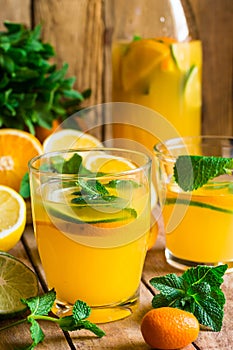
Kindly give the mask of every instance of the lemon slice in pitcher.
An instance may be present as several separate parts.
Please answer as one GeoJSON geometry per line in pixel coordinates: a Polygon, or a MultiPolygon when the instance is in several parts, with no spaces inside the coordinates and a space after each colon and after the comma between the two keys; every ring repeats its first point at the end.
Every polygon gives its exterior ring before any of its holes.
{"type": "Polygon", "coordinates": [[[125,54],[122,58],[122,82],[124,90],[127,91],[133,87],[141,80],[145,77],[148,76],[152,69],[158,64],[167,56],[170,54],[168,46],[163,43],[150,39],[141,39],[133,42],[129,44],[125,54]]]}
{"type": "Polygon", "coordinates": [[[35,296],[38,294],[38,283],[37,278],[33,271],[23,263],[19,260],[8,253],[0,252],[0,318],[3,318],[11,316],[26,309],[26,306],[21,302],[20,298],[27,298],[35,296]]]}

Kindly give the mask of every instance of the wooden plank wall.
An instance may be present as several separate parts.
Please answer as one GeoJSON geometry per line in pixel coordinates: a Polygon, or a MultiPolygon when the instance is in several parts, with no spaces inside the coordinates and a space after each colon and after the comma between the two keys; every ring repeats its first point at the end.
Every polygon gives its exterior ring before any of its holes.
{"type": "MultiPolygon", "coordinates": [[[[105,102],[110,96],[109,80],[105,73],[106,61],[105,49],[109,44],[109,36],[111,23],[108,23],[107,4],[108,0],[0,0],[0,29],[2,29],[4,20],[18,21],[30,26],[40,23],[43,23],[43,39],[54,45],[57,55],[56,60],[59,65],[63,62],[69,62],[69,75],[75,75],[77,79],[76,86],[79,90],[92,88],[92,96],[88,102],[88,106],[105,102]]],[[[232,17],[233,13],[233,0],[190,0],[197,22],[203,45],[204,58],[203,73],[203,134],[233,135],[232,96],[232,74],[233,70],[232,49],[233,25],[232,17]]]]}

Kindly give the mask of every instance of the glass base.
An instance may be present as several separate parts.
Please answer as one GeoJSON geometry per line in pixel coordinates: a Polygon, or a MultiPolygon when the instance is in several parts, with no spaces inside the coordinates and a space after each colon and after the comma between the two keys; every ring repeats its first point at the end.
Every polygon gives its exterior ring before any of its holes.
{"type": "MultiPolygon", "coordinates": [[[[98,324],[111,322],[125,318],[131,315],[137,309],[139,301],[139,291],[133,297],[126,301],[118,304],[108,305],[96,307],[97,306],[91,306],[91,313],[88,319],[91,322],[98,324]]],[[[59,317],[67,316],[72,314],[72,305],[63,303],[58,300],[57,299],[52,309],[52,312],[59,317]]]]}
{"type": "Polygon", "coordinates": [[[172,266],[178,269],[183,270],[187,270],[188,268],[195,267],[198,265],[213,266],[217,266],[225,264],[229,265],[227,270],[226,273],[230,273],[233,272],[233,261],[229,261],[213,262],[209,263],[211,262],[206,263],[202,262],[193,261],[182,259],[179,258],[174,255],[166,248],[165,251],[165,255],[167,263],[172,266]]]}

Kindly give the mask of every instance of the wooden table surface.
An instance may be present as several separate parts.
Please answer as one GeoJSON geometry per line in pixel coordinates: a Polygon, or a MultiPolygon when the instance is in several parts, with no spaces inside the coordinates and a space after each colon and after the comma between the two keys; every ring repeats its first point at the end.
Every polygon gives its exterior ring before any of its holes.
{"type": "MultiPolygon", "coordinates": [[[[110,349],[130,350],[131,349],[142,350],[151,349],[144,342],[140,332],[140,323],[143,316],[151,307],[151,302],[154,291],[150,286],[148,282],[152,277],[173,272],[180,273],[165,262],[164,255],[164,242],[161,234],[154,247],[147,255],[142,278],[140,296],[140,304],[138,310],[131,316],[123,320],[101,325],[101,328],[106,332],[106,336],[100,339],[91,333],[84,330],[67,333],[63,333],[56,325],[44,321],[40,323],[45,334],[45,340],[36,349],[62,350],[77,349],[87,350],[110,349]]],[[[220,332],[201,331],[197,340],[181,350],[233,350],[233,274],[227,274],[224,278],[224,282],[222,287],[226,297],[226,301],[223,327],[220,332]]],[[[46,290],[46,282],[39,258],[32,228],[31,226],[27,226],[21,241],[9,252],[17,257],[22,261],[35,270],[40,282],[41,293],[46,290]]],[[[0,333],[0,350],[14,350],[30,344],[29,325],[24,323],[16,327],[5,330],[0,333]]],[[[0,328],[10,321],[0,321],[0,328]]]]}

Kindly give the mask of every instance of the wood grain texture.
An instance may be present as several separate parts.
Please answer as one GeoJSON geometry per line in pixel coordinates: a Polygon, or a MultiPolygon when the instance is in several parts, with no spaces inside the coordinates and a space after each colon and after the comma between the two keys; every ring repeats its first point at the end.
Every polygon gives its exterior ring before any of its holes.
{"type": "Polygon", "coordinates": [[[31,0],[0,0],[0,30],[5,30],[3,23],[6,20],[18,22],[20,22],[30,27],[31,25],[31,0]]]}
{"type": "Polygon", "coordinates": [[[103,39],[102,2],[98,0],[37,0],[34,7],[35,23],[43,23],[43,31],[42,36],[44,40],[50,42],[54,47],[57,54],[56,60],[59,66],[68,61],[69,67],[68,75],[77,77],[77,81],[75,87],[81,91],[88,88],[92,88],[92,95],[87,104],[92,105],[102,102],[102,87],[103,65],[103,39]]]}
{"type": "Polygon", "coordinates": [[[233,122],[232,107],[233,93],[232,89],[233,67],[233,23],[232,19],[233,13],[233,0],[206,0],[190,0],[194,11],[199,31],[200,37],[203,43],[203,130],[204,134],[233,135],[233,122]]]}

